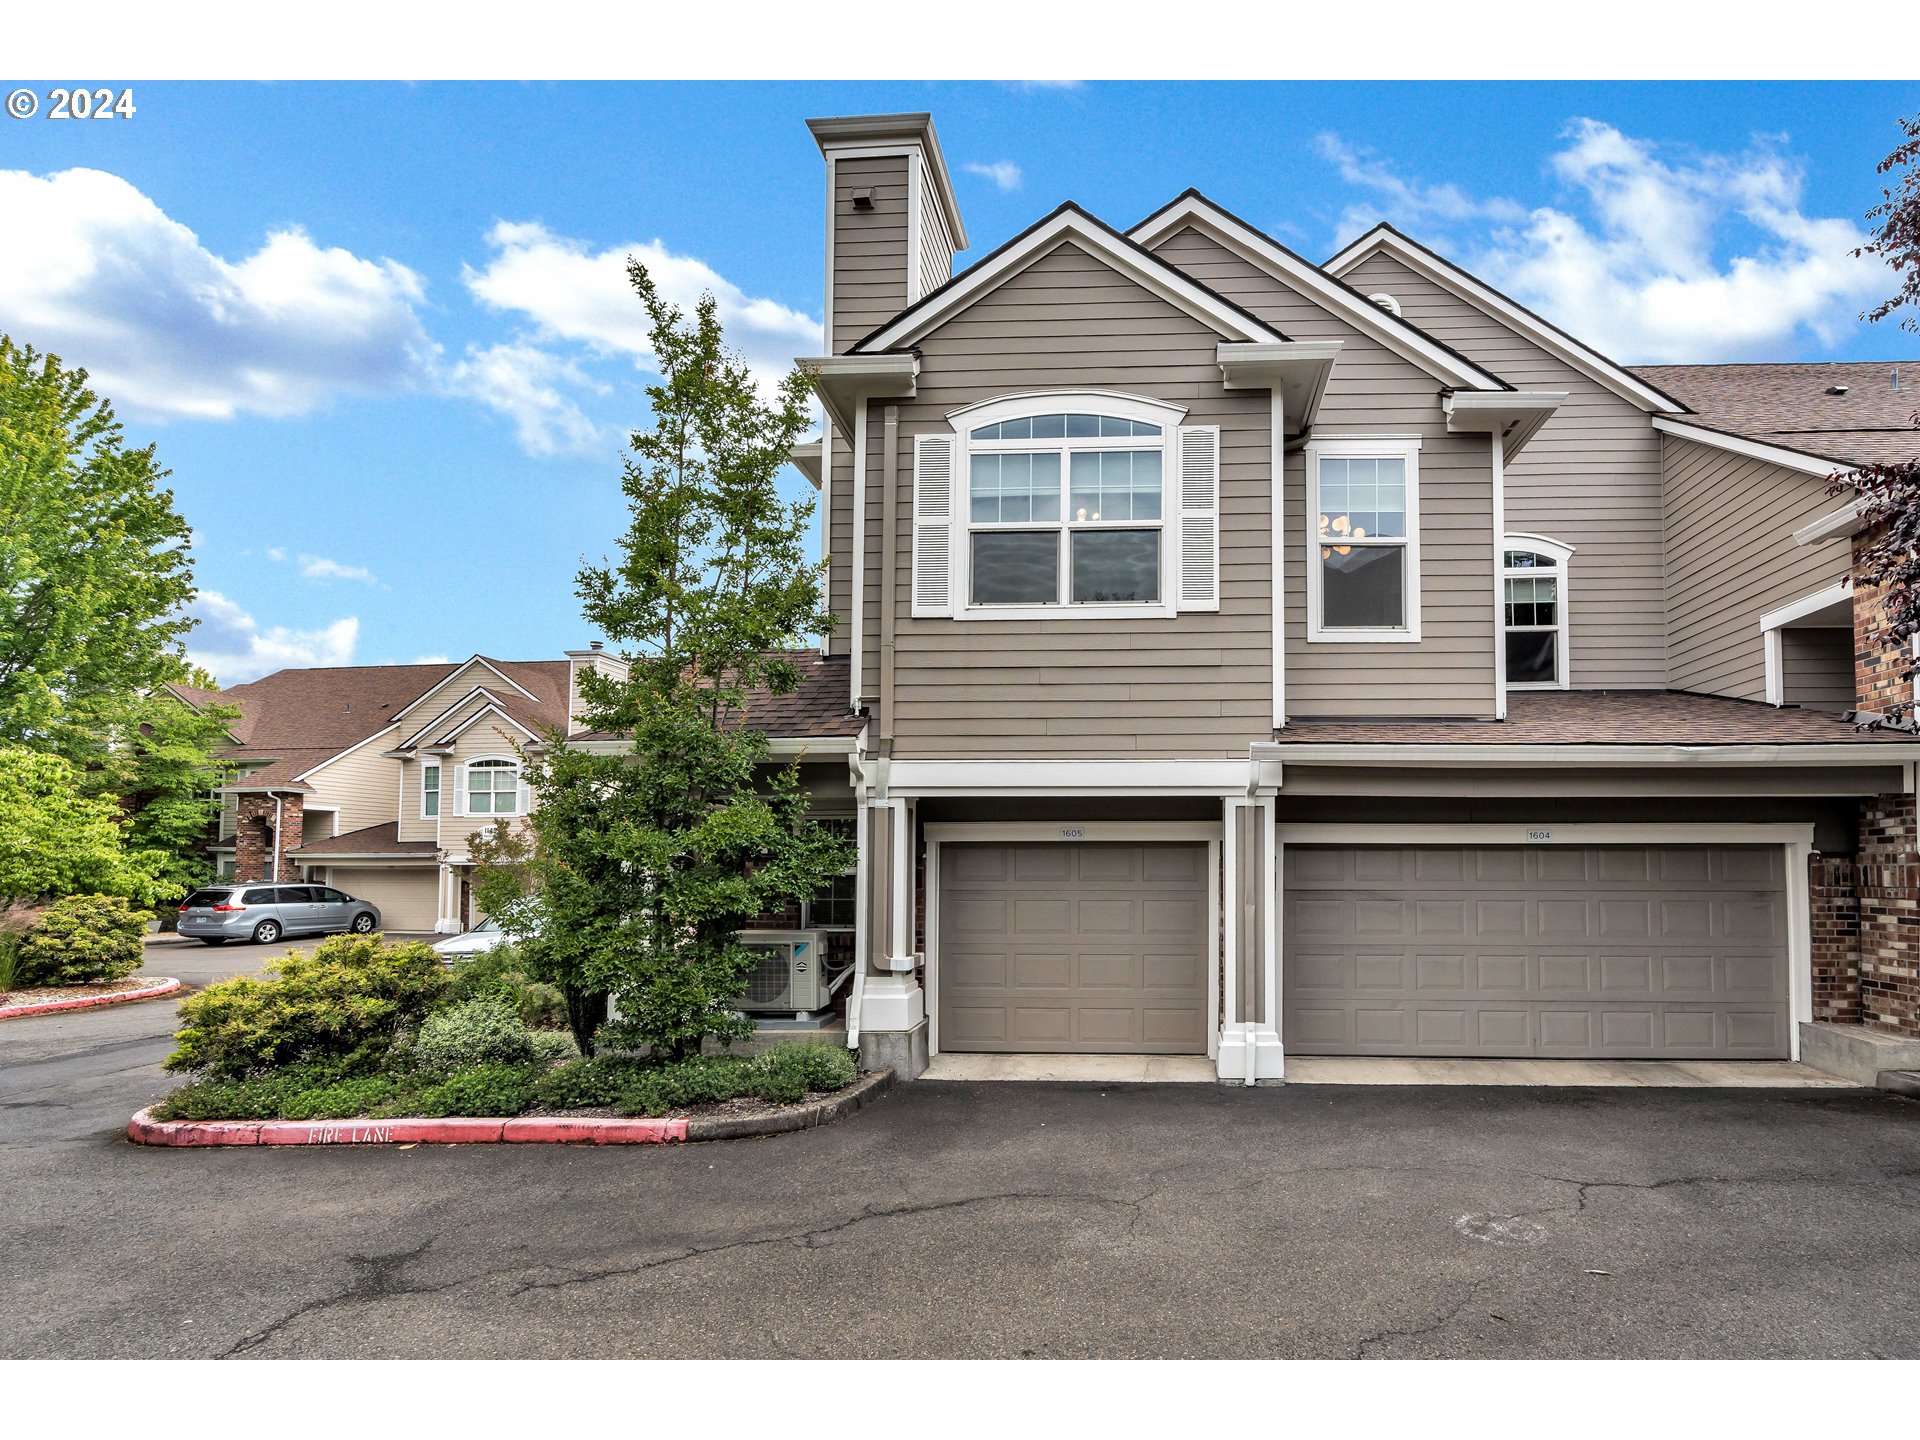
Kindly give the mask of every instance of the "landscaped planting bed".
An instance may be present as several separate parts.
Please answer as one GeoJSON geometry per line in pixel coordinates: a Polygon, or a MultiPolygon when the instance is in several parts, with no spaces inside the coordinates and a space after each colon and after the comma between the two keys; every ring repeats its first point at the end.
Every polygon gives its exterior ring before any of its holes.
{"type": "Polygon", "coordinates": [[[167,1064],[192,1078],[146,1112],[156,1121],[378,1120],[397,1117],[592,1117],[738,1115],[780,1110],[842,1091],[859,1079],[853,1058],[843,1047],[787,1043],[758,1056],[703,1056],[667,1063],[636,1055],[605,1054],[583,1059],[560,1021],[564,1009],[558,994],[514,969],[515,956],[504,946],[449,971],[424,944],[385,944],[373,937],[342,936],[271,966],[269,978],[242,977],[212,986],[184,1002],[178,1048],[167,1064]]]}

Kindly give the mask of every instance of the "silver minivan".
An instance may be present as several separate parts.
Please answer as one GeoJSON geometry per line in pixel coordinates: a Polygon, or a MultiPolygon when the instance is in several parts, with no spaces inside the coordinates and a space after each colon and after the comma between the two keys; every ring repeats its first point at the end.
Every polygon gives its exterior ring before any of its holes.
{"type": "Polygon", "coordinates": [[[179,908],[178,934],[212,946],[239,939],[271,944],[286,936],[342,932],[370,935],[380,927],[379,911],[372,904],[323,885],[238,884],[203,887],[189,895],[179,908]]]}

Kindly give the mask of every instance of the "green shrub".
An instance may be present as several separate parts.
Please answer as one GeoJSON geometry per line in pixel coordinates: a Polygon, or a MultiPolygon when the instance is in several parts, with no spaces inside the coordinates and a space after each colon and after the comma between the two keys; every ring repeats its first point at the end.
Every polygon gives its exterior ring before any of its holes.
{"type": "Polygon", "coordinates": [[[510,999],[492,995],[484,995],[442,1008],[427,1017],[413,1046],[413,1056],[424,1069],[451,1070],[482,1064],[526,1064],[536,1057],[531,1035],[510,999]]]}
{"type": "Polygon", "coordinates": [[[529,1031],[535,1059],[546,1065],[577,1058],[580,1053],[570,1032],[563,1030],[540,1029],[529,1031]]]}
{"type": "Polygon", "coordinates": [[[342,1078],[331,1083],[291,1090],[281,1097],[278,1112],[279,1118],[296,1121],[303,1120],[347,1118],[370,1115],[377,1108],[403,1092],[402,1081],[388,1075],[363,1075],[342,1078]]]}
{"type": "Polygon", "coordinates": [[[454,1072],[443,1079],[390,1102],[384,1113],[434,1117],[457,1116],[514,1116],[533,1103],[543,1071],[538,1066],[484,1065],[454,1072]]]}
{"type": "Polygon", "coordinates": [[[623,1057],[601,1055],[560,1066],[543,1077],[536,1096],[540,1103],[556,1108],[586,1108],[612,1105],[647,1067],[645,1063],[623,1057]]]}
{"type": "Polygon", "coordinates": [[[794,1044],[779,1046],[757,1057],[695,1057],[669,1065],[640,1068],[621,1090],[615,1102],[623,1112],[657,1116],[688,1107],[746,1097],[779,1104],[793,1104],[811,1093],[840,1089],[854,1081],[858,1070],[849,1052],[822,1045],[794,1044]]]}
{"type": "Polygon", "coordinates": [[[530,979],[525,970],[525,957],[516,945],[505,942],[460,963],[453,972],[453,982],[446,997],[453,1003],[488,997],[509,1000],[517,1009],[523,1023],[531,1029],[562,1029],[567,1025],[564,998],[556,988],[530,979]]]}
{"type": "Polygon", "coordinates": [[[325,1061],[349,1070],[373,1067],[389,1056],[401,1034],[416,1028],[449,983],[439,956],[424,942],[385,944],[378,937],[344,935],[330,938],[309,954],[291,954],[267,968],[272,978],[240,977],[215,984],[181,1002],[177,1048],[165,1063],[168,1070],[197,1072],[214,1079],[236,1079],[306,1061],[325,1061]]]}
{"type": "Polygon", "coordinates": [[[49,905],[21,939],[19,963],[29,984],[59,986],[118,981],[138,970],[143,960],[143,935],[152,914],[117,896],[93,894],[67,896],[49,905]]]}
{"type": "Polygon", "coordinates": [[[0,994],[24,987],[26,983],[24,962],[22,952],[24,936],[19,931],[0,930],[0,994]]]}

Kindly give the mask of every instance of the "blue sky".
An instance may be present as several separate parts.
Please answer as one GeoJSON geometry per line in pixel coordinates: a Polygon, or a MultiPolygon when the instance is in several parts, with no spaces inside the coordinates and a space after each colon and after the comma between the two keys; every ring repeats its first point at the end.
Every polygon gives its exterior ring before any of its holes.
{"type": "Polygon", "coordinates": [[[190,647],[231,683],[288,663],[368,663],[485,652],[515,659],[553,655],[588,638],[570,584],[582,557],[603,555],[622,526],[617,460],[625,429],[644,422],[645,347],[618,269],[630,250],[651,257],[671,294],[714,285],[749,357],[765,372],[817,347],[822,285],[822,165],[802,122],[809,115],[932,110],[978,257],[1066,198],[1124,228],[1192,184],[1316,260],[1385,217],[1625,361],[1920,358],[1920,338],[1854,318],[1893,287],[1883,270],[1847,258],[1914,88],[1888,84],[1001,84],[917,83],[276,85],[155,83],[135,85],[136,117],[102,123],[0,122],[0,329],[91,368],[138,441],[155,440],[196,537],[204,623],[190,647]]]}

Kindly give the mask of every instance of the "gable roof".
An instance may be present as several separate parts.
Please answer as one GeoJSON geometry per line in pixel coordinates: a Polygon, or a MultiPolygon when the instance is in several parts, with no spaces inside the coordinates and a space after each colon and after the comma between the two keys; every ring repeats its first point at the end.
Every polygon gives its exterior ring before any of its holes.
{"type": "MultiPolygon", "coordinates": [[[[797,689],[779,697],[760,689],[748,692],[743,719],[771,740],[856,737],[867,723],[867,715],[848,709],[850,662],[849,656],[825,656],[814,650],[786,652],[785,656],[800,673],[797,689]]],[[[605,730],[573,738],[585,741],[607,741],[623,738],[605,730]]]]}
{"type": "Polygon", "coordinates": [[[1128,230],[1128,236],[1149,248],[1184,227],[1192,227],[1336,314],[1396,354],[1450,386],[1472,389],[1511,390],[1510,384],[1435,337],[1377,305],[1340,278],[1325,271],[1191,187],[1128,230]]]}
{"type": "Polygon", "coordinates": [[[1328,260],[1323,268],[1339,277],[1369,258],[1383,252],[1422,277],[1505,324],[1590,379],[1648,413],[1682,414],[1688,407],[1648,381],[1565,332],[1542,317],[1384,222],[1328,260]]]}
{"type": "Polygon", "coordinates": [[[1254,342],[1285,341],[1288,337],[1070,201],[1062,205],[902,311],[851,347],[849,355],[874,354],[906,347],[1065,242],[1076,243],[1146,289],[1231,340],[1254,342]]]}
{"type": "Polygon", "coordinates": [[[1694,364],[1633,367],[1636,373],[1680,399],[1696,414],[1703,428],[1844,464],[1892,463],[1920,458],[1920,432],[1913,423],[1920,406],[1920,361],[1902,362],[1694,364]]]}

